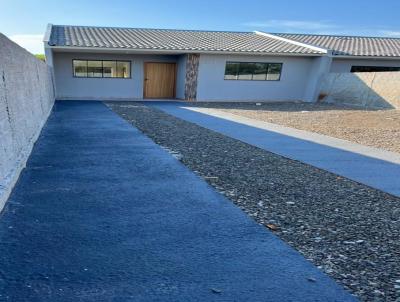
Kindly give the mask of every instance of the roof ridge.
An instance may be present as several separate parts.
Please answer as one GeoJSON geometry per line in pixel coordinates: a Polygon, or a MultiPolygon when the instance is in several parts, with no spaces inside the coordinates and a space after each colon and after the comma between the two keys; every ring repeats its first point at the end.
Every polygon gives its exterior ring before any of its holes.
{"type": "Polygon", "coordinates": [[[299,46],[311,49],[315,51],[320,51],[318,52],[323,53],[327,54],[329,50],[329,49],[306,43],[297,41],[287,38],[286,38],[276,35],[269,33],[259,31],[255,31],[256,34],[267,37],[282,41],[293,44],[299,46]]]}

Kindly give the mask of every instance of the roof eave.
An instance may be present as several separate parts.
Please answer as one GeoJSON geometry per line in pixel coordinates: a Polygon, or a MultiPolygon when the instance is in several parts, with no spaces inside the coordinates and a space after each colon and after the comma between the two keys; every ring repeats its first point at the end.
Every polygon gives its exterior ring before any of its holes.
{"type": "Polygon", "coordinates": [[[333,55],[334,60],[335,59],[339,58],[340,59],[370,59],[387,60],[400,60],[400,56],[380,56],[362,55],[333,55]]]}
{"type": "Polygon", "coordinates": [[[122,54],[141,53],[148,53],[179,54],[197,53],[202,54],[221,54],[244,55],[250,55],[273,56],[300,56],[311,57],[322,56],[326,54],[320,53],[297,53],[275,52],[237,51],[227,51],[223,50],[219,51],[209,50],[200,50],[162,49],[143,49],[121,48],[97,47],[89,47],[67,46],[61,46],[49,45],[49,47],[56,51],[65,51],[69,52],[74,51],[97,52],[99,53],[103,52],[113,52],[122,54]]]}
{"type": "Polygon", "coordinates": [[[47,26],[45,34],[43,40],[43,42],[49,46],[48,43],[50,40],[52,30],[52,26],[53,26],[50,22],[47,26]]]}

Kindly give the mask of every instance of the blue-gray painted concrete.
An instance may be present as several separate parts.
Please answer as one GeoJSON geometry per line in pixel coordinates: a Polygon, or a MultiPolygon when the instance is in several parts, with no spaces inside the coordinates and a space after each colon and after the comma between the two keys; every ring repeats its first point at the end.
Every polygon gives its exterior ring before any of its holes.
{"type": "Polygon", "coordinates": [[[399,184],[400,174],[400,165],[382,160],[312,142],[270,131],[216,117],[186,109],[182,103],[172,102],[161,103],[149,102],[148,105],[154,106],[166,112],[175,116],[197,124],[201,126],[223,134],[288,158],[300,161],[348,178],[386,192],[400,197],[400,188],[399,184]]]}
{"type": "Polygon", "coordinates": [[[240,210],[152,141],[99,102],[57,102],[57,103],[8,202],[0,220],[0,301],[249,301],[354,301],[353,297],[265,228],[258,225],[240,210]]]}

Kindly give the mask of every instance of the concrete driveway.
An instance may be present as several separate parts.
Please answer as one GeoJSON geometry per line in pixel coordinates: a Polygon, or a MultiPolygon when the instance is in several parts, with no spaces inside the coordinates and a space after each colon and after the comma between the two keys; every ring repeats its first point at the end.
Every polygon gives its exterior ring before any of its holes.
{"type": "Polygon", "coordinates": [[[265,228],[258,225],[239,209],[219,194],[160,147],[99,102],[74,102],[56,102],[54,110],[35,147],[27,165],[0,218],[0,301],[354,301],[353,297],[265,228]]]}
{"type": "Polygon", "coordinates": [[[153,106],[177,117],[249,144],[288,158],[299,161],[336,174],[390,194],[400,197],[400,156],[396,153],[365,146],[339,139],[327,136],[251,119],[208,108],[197,108],[181,102],[146,102],[148,106],[153,106]]]}

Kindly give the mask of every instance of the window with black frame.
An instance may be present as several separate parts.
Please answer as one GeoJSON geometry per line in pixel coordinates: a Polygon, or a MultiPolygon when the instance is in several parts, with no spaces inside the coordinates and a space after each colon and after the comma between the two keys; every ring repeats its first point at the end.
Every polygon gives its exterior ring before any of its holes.
{"type": "Polygon", "coordinates": [[[282,67],[283,63],[274,63],[252,62],[226,62],[226,65],[224,79],[227,80],[243,80],[266,81],[279,81],[281,76],[282,67]]]}
{"type": "Polygon", "coordinates": [[[131,78],[131,63],[128,61],[106,60],[73,60],[73,76],[83,78],[131,78]]]}
{"type": "Polygon", "coordinates": [[[353,66],[351,67],[351,71],[352,73],[369,72],[389,72],[400,71],[400,67],[384,66],[353,66]]]}

